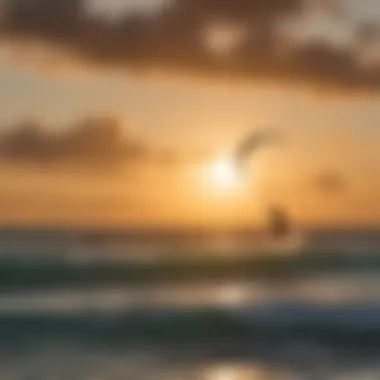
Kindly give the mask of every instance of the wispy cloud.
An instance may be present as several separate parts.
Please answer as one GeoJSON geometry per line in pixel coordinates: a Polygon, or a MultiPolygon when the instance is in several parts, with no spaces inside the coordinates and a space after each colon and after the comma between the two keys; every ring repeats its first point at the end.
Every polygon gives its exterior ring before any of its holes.
{"type": "Polygon", "coordinates": [[[145,159],[152,153],[147,146],[136,138],[126,135],[120,123],[115,118],[101,117],[93,117],[80,121],[75,125],[66,127],[62,133],[52,133],[52,128],[34,121],[26,121],[10,127],[0,137],[0,160],[12,163],[37,165],[70,164],[86,164],[98,167],[104,166],[109,167],[110,165],[145,159]]]}
{"type": "Polygon", "coordinates": [[[321,172],[316,175],[313,181],[313,185],[315,189],[319,193],[323,195],[330,195],[341,194],[347,191],[350,187],[349,181],[344,174],[338,171],[332,170],[326,170],[321,172]]]}

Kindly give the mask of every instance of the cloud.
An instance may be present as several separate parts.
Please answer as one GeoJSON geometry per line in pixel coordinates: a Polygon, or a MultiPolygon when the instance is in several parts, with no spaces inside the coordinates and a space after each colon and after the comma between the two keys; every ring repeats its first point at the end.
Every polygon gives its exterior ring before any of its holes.
{"type": "Polygon", "coordinates": [[[11,127],[0,136],[0,160],[12,163],[36,165],[69,164],[87,164],[99,167],[103,166],[108,167],[112,165],[121,164],[149,157],[150,151],[145,144],[130,136],[125,136],[121,125],[115,118],[93,117],[81,121],[75,125],[65,128],[65,132],[53,134],[49,132],[53,129],[34,121],[27,121],[11,127]]]}
{"type": "Polygon", "coordinates": [[[315,190],[321,194],[327,195],[340,194],[346,192],[349,187],[349,184],[347,180],[344,175],[337,171],[332,170],[329,170],[318,173],[314,178],[313,183],[315,190]]]}
{"type": "MultiPolygon", "coordinates": [[[[3,15],[0,28],[0,39],[5,40],[43,43],[62,50],[67,54],[93,66],[145,70],[161,70],[172,74],[197,75],[209,77],[234,77],[249,80],[271,80],[304,85],[318,89],[327,88],[341,91],[362,92],[377,92],[380,88],[380,65],[362,66],[360,49],[355,45],[366,46],[378,42],[375,25],[359,27],[358,38],[352,45],[338,47],[327,42],[302,42],[296,43],[287,37],[283,25],[291,20],[295,22],[308,12],[308,4],[316,1],[292,0],[173,0],[154,14],[126,12],[115,19],[89,12],[84,0],[5,0],[3,15]],[[208,44],[207,31],[217,22],[243,27],[245,32],[228,55],[217,54],[208,44]]],[[[320,1],[328,7],[332,1],[320,1]]]]}

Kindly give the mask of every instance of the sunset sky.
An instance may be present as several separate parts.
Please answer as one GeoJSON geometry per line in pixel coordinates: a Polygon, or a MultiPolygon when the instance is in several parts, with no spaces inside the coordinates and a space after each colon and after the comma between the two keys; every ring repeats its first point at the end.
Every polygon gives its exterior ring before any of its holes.
{"type": "Polygon", "coordinates": [[[170,3],[157,0],[95,0],[85,10],[81,0],[3,0],[0,21],[0,126],[7,134],[26,120],[34,120],[53,133],[64,133],[87,117],[115,117],[125,131],[151,149],[177,152],[180,161],[177,166],[138,162],[129,170],[99,172],[64,169],[60,166],[27,165],[28,157],[11,164],[1,164],[0,195],[0,222],[22,224],[54,223],[61,224],[205,224],[258,223],[266,201],[282,202],[301,224],[380,224],[380,55],[380,3],[376,0],[309,1],[281,0],[174,0],[170,3]],[[243,189],[229,188],[218,185],[212,167],[219,157],[228,155],[242,137],[253,130],[267,127],[276,128],[285,138],[284,144],[259,156],[243,189]],[[342,185],[336,192],[316,186],[317,177],[327,171],[336,172],[342,179],[342,185]]]}

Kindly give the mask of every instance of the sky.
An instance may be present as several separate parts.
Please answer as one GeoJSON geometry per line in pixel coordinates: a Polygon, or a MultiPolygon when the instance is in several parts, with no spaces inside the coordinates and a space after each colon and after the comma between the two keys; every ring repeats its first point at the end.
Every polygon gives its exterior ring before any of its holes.
{"type": "Polygon", "coordinates": [[[88,117],[115,117],[123,131],[132,135],[149,149],[175,151],[178,156],[185,153],[196,158],[182,162],[175,168],[152,163],[136,164],[131,173],[82,171],[80,161],[69,162],[75,170],[62,169],[62,165],[46,168],[46,163],[27,165],[36,157],[25,152],[10,164],[3,164],[0,185],[0,222],[9,223],[169,224],[255,223],[259,221],[268,198],[286,205],[300,224],[380,224],[379,172],[380,158],[380,95],[379,32],[376,27],[380,20],[380,4],[375,0],[310,1],[307,7],[301,8],[302,1],[252,0],[251,5],[243,1],[175,1],[171,4],[156,0],[97,0],[90,3],[85,14],[79,7],[81,1],[71,0],[64,5],[56,0],[3,0],[4,4],[0,26],[0,126],[4,134],[10,134],[25,121],[34,120],[50,133],[65,135],[88,117]],[[226,156],[247,132],[266,127],[276,128],[286,139],[283,147],[265,152],[253,166],[249,184],[243,195],[234,189],[219,189],[212,172],[205,169],[221,156],[226,156]],[[337,190],[331,191],[315,184],[325,171],[333,171],[345,183],[337,190]],[[197,159],[198,152],[205,152],[207,159],[197,159]],[[197,36],[202,33],[202,47],[197,36]]]}

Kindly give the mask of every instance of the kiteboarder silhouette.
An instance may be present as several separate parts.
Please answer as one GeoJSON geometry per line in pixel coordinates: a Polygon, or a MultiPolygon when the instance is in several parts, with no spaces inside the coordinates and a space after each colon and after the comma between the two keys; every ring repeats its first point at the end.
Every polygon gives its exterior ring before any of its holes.
{"type": "Polygon", "coordinates": [[[285,238],[291,235],[291,224],[290,219],[284,208],[277,204],[272,204],[274,205],[269,206],[268,215],[268,227],[269,233],[272,238],[276,240],[285,238]]]}
{"type": "MultiPolygon", "coordinates": [[[[248,165],[252,157],[268,145],[272,145],[281,141],[282,139],[276,131],[272,129],[266,129],[250,133],[238,144],[234,154],[234,158],[235,164],[241,175],[248,175],[248,165]]],[[[292,232],[291,220],[284,207],[277,203],[268,200],[268,195],[264,193],[262,201],[265,205],[267,212],[267,231],[271,240],[274,241],[282,241],[287,239],[291,236],[292,232]]]]}

